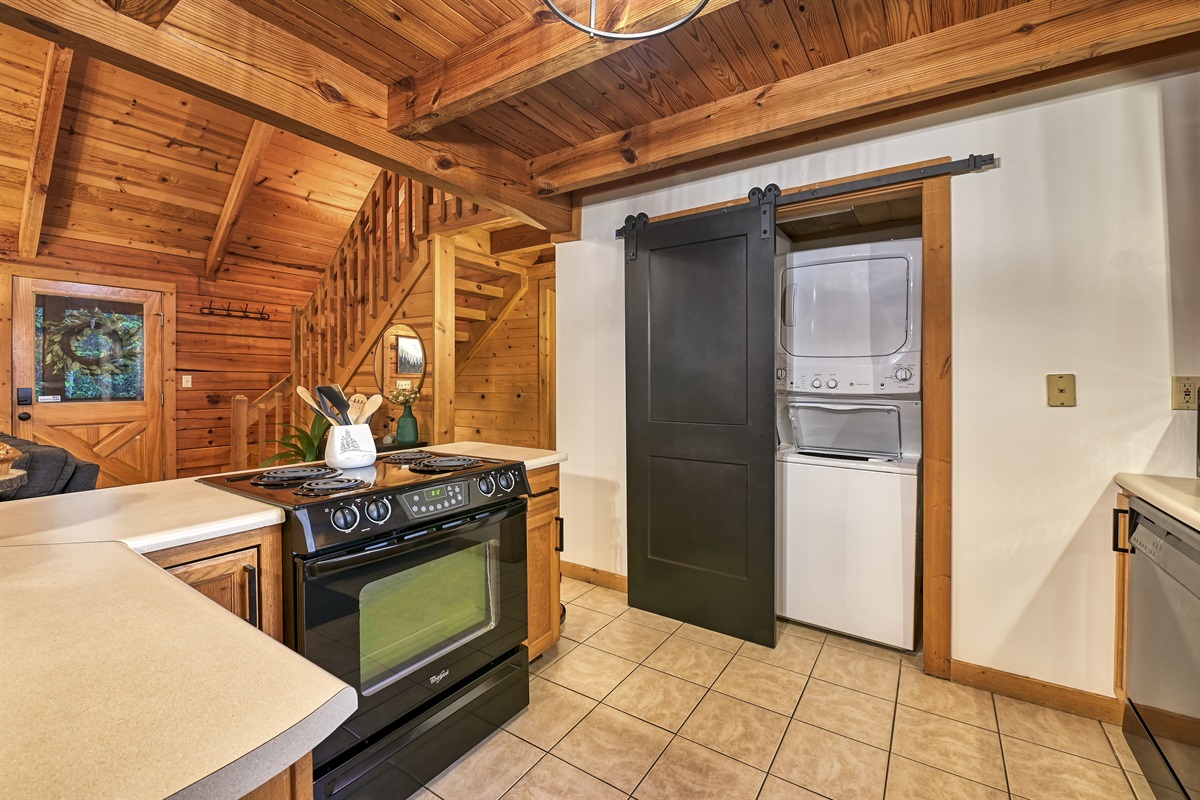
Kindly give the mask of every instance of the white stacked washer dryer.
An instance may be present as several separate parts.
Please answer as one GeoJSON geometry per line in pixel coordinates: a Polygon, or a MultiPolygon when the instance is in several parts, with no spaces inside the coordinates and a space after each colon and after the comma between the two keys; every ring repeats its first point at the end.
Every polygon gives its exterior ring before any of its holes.
{"type": "Polygon", "coordinates": [[[789,253],[776,258],[780,315],[777,326],[778,528],[779,553],[778,612],[782,617],[909,651],[916,645],[918,467],[921,453],[921,239],[905,239],[789,253]]]}

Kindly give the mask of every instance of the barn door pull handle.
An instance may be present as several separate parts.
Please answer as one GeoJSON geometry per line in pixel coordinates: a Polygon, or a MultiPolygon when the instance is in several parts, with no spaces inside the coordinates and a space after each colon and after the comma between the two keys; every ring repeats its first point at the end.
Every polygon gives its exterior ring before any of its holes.
{"type": "Polygon", "coordinates": [[[256,567],[246,564],[243,568],[247,575],[248,595],[248,614],[247,621],[252,625],[257,628],[259,627],[259,596],[258,573],[256,567]]]}

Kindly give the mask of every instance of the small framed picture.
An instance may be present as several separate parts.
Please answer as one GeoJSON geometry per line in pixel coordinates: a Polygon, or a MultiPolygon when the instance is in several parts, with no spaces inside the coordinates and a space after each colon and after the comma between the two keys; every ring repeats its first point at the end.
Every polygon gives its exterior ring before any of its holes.
{"type": "Polygon", "coordinates": [[[395,344],[396,350],[396,374],[401,375],[421,375],[424,371],[423,347],[419,338],[415,336],[397,335],[395,344]]]}

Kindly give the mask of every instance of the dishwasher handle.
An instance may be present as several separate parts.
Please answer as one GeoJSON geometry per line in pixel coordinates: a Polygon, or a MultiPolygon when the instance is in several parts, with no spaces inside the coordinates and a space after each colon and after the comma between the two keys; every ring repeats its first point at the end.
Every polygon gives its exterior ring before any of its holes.
{"type": "Polygon", "coordinates": [[[1112,511],[1112,552],[1128,554],[1133,552],[1132,547],[1122,547],[1120,543],[1121,519],[1124,517],[1128,518],[1129,514],[1129,509],[1114,508],[1112,511]]]}

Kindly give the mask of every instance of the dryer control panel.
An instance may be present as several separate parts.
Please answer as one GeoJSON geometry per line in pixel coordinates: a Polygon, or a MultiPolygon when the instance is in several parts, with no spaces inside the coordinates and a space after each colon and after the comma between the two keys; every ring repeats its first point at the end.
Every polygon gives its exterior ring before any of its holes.
{"type": "Polygon", "coordinates": [[[919,353],[910,353],[912,357],[888,366],[837,364],[824,369],[809,368],[795,369],[786,357],[777,357],[775,378],[777,391],[838,395],[873,395],[920,394],[920,364],[919,353]]]}

